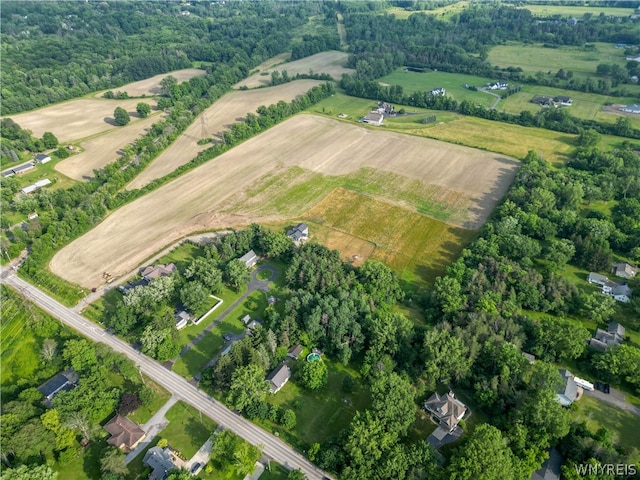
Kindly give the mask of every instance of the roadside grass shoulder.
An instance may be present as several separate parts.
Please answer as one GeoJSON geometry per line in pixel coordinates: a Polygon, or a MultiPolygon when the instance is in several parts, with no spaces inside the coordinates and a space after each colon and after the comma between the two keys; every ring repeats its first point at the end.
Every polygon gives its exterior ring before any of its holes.
{"type": "Polygon", "coordinates": [[[170,446],[179,451],[188,459],[192,457],[213,433],[216,429],[217,425],[213,420],[202,414],[197,410],[181,401],[179,401],[169,410],[165,416],[169,422],[168,426],[160,432],[159,437],[167,439],[170,446]]]}
{"type": "Polygon", "coordinates": [[[144,424],[170,399],[171,395],[168,391],[152,380],[145,376],[144,377],[144,384],[153,390],[154,394],[152,401],[147,405],[140,406],[136,411],[128,415],[128,418],[140,425],[144,424]]]}
{"type": "Polygon", "coordinates": [[[281,465],[274,462],[270,462],[265,466],[265,470],[259,478],[259,480],[287,480],[289,473],[290,472],[281,465]]]}

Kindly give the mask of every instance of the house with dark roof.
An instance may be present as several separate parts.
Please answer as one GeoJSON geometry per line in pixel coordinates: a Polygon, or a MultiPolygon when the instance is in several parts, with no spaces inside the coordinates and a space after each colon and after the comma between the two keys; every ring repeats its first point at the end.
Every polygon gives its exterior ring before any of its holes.
{"type": "Polygon", "coordinates": [[[450,432],[454,431],[467,412],[467,407],[455,397],[454,393],[450,392],[441,396],[436,392],[426,400],[424,406],[426,411],[430,413],[432,418],[440,425],[450,432]]]}
{"type": "Polygon", "coordinates": [[[35,168],[35,166],[34,162],[28,162],[30,163],[23,164],[16,167],[13,167],[12,170],[13,171],[15,175],[20,175],[25,173],[35,168]]]}
{"type": "Polygon", "coordinates": [[[574,375],[569,371],[564,369],[560,369],[559,373],[562,378],[562,385],[557,391],[556,399],[562,406],[568,406],[580,398],[583,392],[582,388],[578,385],[574,379],[574,375]]]}
{"type": "Polygon", "coordinates": [[[627,284],[619,284],[614,286],[611,290],[610,294],[615,300],[623,303],[627,303],[631,301],[632,291],[627,284]]]}
{"type": "Polygon", "coordinates": [[[141,272],[141,276],[148,281],[154,280],[154,279],[162,277],[169,276],[178,270],[174,263],[170,263],[166,265],[161,265],[149,266],[145,267],[141,272]]]}
{"type": "Polygon", "coordinates": [[[554,104],[554,102],[552,98],[547,96],[540,96],[536,95],[538,96],[534,96],[531,102],[542,106],[550,106],[554,104]]]}
{"type": "Polygon", "coordinates": [[[303,351],[303,350],[302,346],[298,345],[293,345],[289,350],[287,356],[295,360],[297,360],[303,351]]]}
{"type": "Polygon", "coordinates": [[[571,106],[572,104],[572,97],[560,95],[553,98],[554,102],[563,106],[571,106]]]}
{"type": "Polygon", "coordinates": [[[43,402],[48,408],[52,408],[51,400],[62,391],[67,391],[71,390],[77,386],[79,378],[75,370],[69,369],[54,376],[38,387],[38,390],[45,396],[43,402]]]}
{"type": "Polygon", "coordinates": [[[138,425],[127,418],[117,413],[104,427],[111,435],[107,442],[107,443],[125,451],[126,452],[133,450],[146,436],[146,434],[138,425]]]}
{"type": "Polygon", "coordinates": [[[378,107],[377,111],[383,114],[392,115],[394,111],[394,106],[391,104],[382,101],[378,103],[378,107]]]}
{"type": "Polygon", "coordinates": [[[608,326],[607,330],[597,329],[595,335],[589,341],[589,345],[600,350],[606,350],[610,347],[619,345],[624,341],[625,335],[625,328],[617,322],[611,322],[608,326]]]}
{"type": "Polygon", "coordinates": [[[293,228],[287,231],[286,235],[293,240],[296,245],[298,245],[309,238],[309,229],[307,224],[303,223],[300,223],[293,228]]]}
{"type": "Polygon", "coordinates": [[[252,268],[257,262],[258,261],[258,257],[256,253],[252,250],[246,253],[246,254],[239,258],[239,260],[245,263],[245,264],[248,268],[252,268]]]}
{"type": "Polygon", "coordinates": [[[269,383],[270,390],[272,394],[277,393],[289,380],[291,376],[291,371],[289,367],[283,362],[270,373],[266,378],[269,383]]]}
{"type": "Polygon", "coordinates": [[[543,463],[540,469],[536,470],[532,475],[530,480],[560,480],[562,462],[562,458],[559,452],[554,448],[549,451],[549,456],[543,463]]]}
{"type": "Polygon", "coordinates": [[[612,273],[617,276],[623,278],[629,279],[635,277],[638,272],[638,268],[626,262],[620,262],[612,266],[612,273]]]}
{"type": "Polygon", "coordinates": [[[157,446],[154,446],[148,450],[143,459],[143,464],[151,468],[152,472],[149,476],[149,480],[165,480],[172,469],[179,469],[185,467],[185,462],[176,455],[168,446],[163,449],[157,446]]]}
{"type": "Polygon", "coordinates": [[[35,161],[42,164],[47,163],[50,161],[51,161],[51,157],[49,155],[43,154],[39,154],[35,156],[35,161]]]}
{"type": "Polygon", "coordinates": [[[597,273],[591,272],[590,272],[587,278],[587,281],[592,284],[595,284],[603,286],[608,282],[608,278],[605,276],[597,273]]]}

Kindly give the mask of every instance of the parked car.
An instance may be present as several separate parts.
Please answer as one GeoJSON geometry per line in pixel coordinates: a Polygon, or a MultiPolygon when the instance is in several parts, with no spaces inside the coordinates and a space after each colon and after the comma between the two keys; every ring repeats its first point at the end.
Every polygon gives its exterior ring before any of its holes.
{"type": "Polygon", "coordinates": [[[192,465],[191,470],[190,469],[191,474],[195,474],[195,472],[197,472],[201,466],[201,463],[196,463],[192,465]]]}

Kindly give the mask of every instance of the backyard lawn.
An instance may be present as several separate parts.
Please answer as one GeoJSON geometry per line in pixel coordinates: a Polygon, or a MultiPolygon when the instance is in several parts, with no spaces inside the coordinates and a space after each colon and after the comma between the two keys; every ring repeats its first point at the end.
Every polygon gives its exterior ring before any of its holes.
{"type": "Polygon", "coordinates": [[[170,446],[174,449],[179,451],[189,460],[209,438],[217,428],[216,423],[208,417],[202,414],[194,408],[180,401],[167,412],[166,417],[170,424],[158,435],[161,438],[167,439],[170,446]]]}
{"type": "Polygon", "coordinates": [[[169,392],[162,387],[145,376],[144,378],[144,382],[146,386],[151,388],[154,392],[153,400],[147,405],[142,405],[134,412],[128,415],[128,418],[140,425],[145,423],[168,401],[171,396],[169,392]]]}

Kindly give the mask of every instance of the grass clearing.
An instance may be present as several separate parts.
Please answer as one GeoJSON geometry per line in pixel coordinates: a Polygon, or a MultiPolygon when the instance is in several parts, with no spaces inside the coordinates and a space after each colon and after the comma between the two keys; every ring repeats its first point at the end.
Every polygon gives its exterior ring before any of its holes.
{"type": "Polygon", "coordinates": [[[25,174],[14,177],[19,180],[21,189],[40,180],[49,179],[53,184],[43,188],[50,190],[64,189],[70,187],[76,183],[75,180],[62,173],[57,170],[57,166],[65,160],[60,161],[54,155],[49,163],[42,164],[36,164],[35,169],[25,174]]]}
{"type": "Polygon", "coordinates": [[[154,391],[154,396],[151,402],[147,405],[140,406],[136,411],[128,415],[128,418],[140,425],[142,425],[151,419],[154,414],[170,399],[171,395],[168,391],[147,377],[145,375],[143,383],[154,391]]]}
{"type": "Polygon", "coordinates": [[[441,17],[444,19],[449,19],[454,15],[460,13],[469,6],[469,1],[462,1],[429,10],[419,10],[421,11],[406,10],[400,7],[392,7],[386,10],[386,13],[394,15],[399,19],[405,19],[414,14],[421,13],[441,17]]]}
{"type": "Polygon", "coordinates": [[[344,189],[337,189],[305,214],[304,218],[367,241],[376,246],[370,257],[381,261],[399,273],[401,279],[408,283],[417,282],[432,283],[438,275],[442,275],[445,269],[460,253],[463,248],[476,236],[476,232],[451,226],[420,214],[411,212],[402,207],[344,189]],[[375,218],[376,222],[371,222],[371,218],[375,218]]]}
{"type": "Polygon", "coordinates": [[[526,5],[519,7],[531,11],[534,16],[563,16],[579,18],[587,14],[594,16],[598,16],[603,13],[606,16],[612,16],[627,17],[634,13],[634,8],[614,7],[591,6],[578,4],[554,5],[544,4],[546,5],[526,5]]]}
{"type": "MultiPolygon", "coordinates": [[[[494,47],[489,51],[488,60],[491,64],[504,68],[509,66],[522,68],[524,72],[530,73],[541,72],[545,73],[550,72],[554,74],[561,68],[567,71],[572,71],[574,75],[579,77],[596,76],[596,68],[599,63],[617,64],[623,67],[626,63],[624,49],[616,49],[613,43],[594,42],[594,50],[583,47],[563,46],[559,48],[547,48],[539,44],[526,45],[521,43],[512,42],[505,45],[499,45],[494,47]]],[[[625,85],[629,89],[634,89],[629,85],[625,85]]]]}
{"type": "MultiPolygon", "coordinates": [[[[348,176],[365,167],[409,179],[435,188],[444,198],[449,190],[453,196],[471,198],[463,228],[479,228],[509,187],[519,163],[508,157],[423,138],[367,128],[313,115],[302,114],[287,120],[273,128],[115,211],[94,228],[59,251],[50,263],[51,270],[62,277],[92,288],[103,283],[100,272],[108,271],[115,277],[124,275],[165,246],[195,231],[245,225],[253,222],[282,220],[273,211],[263,215],[251,215],[246,201],[245,189],[255,188],[259,181],[275,171],[283,172],[290,167],[298,167],[311,175],[348,176]]],[[[289,212],[299,215],[320,199],[301,189],[299,195],[310,202],[297,204],[296,199],[288,198],[289,212]]],[[[272,201],[257,195],[251,199],[253,204],[272,201]]]]}
{"type": "Polygon", "coordinates": [[[259,478],[259,480],[287,480],[289,473],[289,471],[282,466],[274,462],[269,462],[266,467],[264,471],[259,478]]]}
{"type": "Polygon", "coordinates": [[[591,397],[584,395],[580,400],[574,403],[575,407],[572,406],[574,420],[579,421],[585,421],[592,431],[596,431],[602,427],[606,428],[612,436],[612,441],[621,446],[625,446],[630,448],[640,446],[640,417],[637,416],[591,397]]]}
{"type": "Polygon", "coordinates": [[[183,271],[196,257],[204,256],[204,250],[202,246],[189,242],[183,242],[167,254],[154,262],[156,264],[165,264],[174,263],[179,271],[183,271]]]}
{"type": "Polygon", "coordinates": [[[348,367],[324,357],[323,361],[328,365],[328,385],[323,389],[314,393],[295,384],[295,380],[288,382],[277,394],[268,396],[267,401],[284,409],[293,409],[297,418],[297,423],[294,432],[285,431],[282,427],[271,424],[265,425],[272,431],[277,431],[283,439],[304,451],[315,442],[322,443],[330,437],[339,433],[351,420],[357,411],[366,409],[370,402],[370,395],[359,374],[354,368],[348,367]],[[351,376],[354,380],[355,387],[353,393],[345,393],[342,388],[346,376],[351,376]]]}
{"type": "Polygon", "coordinates": [[[466,100],[474,104],[481,105],[488,108],[492,106],[496,100],[494,96],[478,91],[469,90],[462,85],[466,84],[474,86],[479,88],[496,79],[494,79],[463,74],[433,71],[421,73],[417,72],[405,71],[401,68],[388,75],[379,79],[380,84],[397,85],[402,86],[405,93],[413,93],[419,91],[429,91],[434,88],[438,87],[442,87],[446,89],[446,94],[459,102],[466,100]]]}
{"type": "Polygon", "coordinates": [[[192,457],[198,450],[209,438],[217,428],[217,424],[207,416],[203,415],[198,410],[180,401],[170,408],[165,416],[169,420],[169,424],[159,435],[160,438],[166,438],[170,446],[179,451],[188,459],[192,457]]]}

